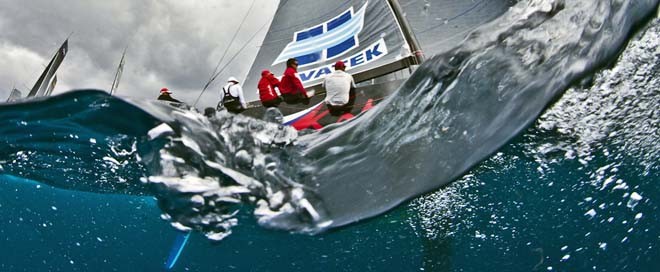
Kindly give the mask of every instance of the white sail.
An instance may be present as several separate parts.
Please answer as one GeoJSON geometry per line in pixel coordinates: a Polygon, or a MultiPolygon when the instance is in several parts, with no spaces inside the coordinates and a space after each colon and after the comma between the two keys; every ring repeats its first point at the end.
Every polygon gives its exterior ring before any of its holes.
{"type": "Polygon", "coordinates": [[[48,87],[52,85],[52,81],[59,66],[62,62],[68,51],[68,39],[64,41],[64,42],[53,57],[27,96],[27,97],[31,97],[40,96],[46,95],[48,87]]]}

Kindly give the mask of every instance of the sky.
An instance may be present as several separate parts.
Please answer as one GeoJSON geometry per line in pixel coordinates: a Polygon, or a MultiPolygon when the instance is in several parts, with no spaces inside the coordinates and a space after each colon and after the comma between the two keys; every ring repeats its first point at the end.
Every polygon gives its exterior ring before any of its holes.
{"type": "MultiPolygon", "coordinates": [[[[192,1],[170,0],[123,0],[101,1],[75,0],[0,0],[0,91],[0,101],[6,100],[13,88],[19,89],[25,97],[63,41],[69,36],[69,51],[57,74],[58,82],[53,95],[76,89],[110,89],[123,51],[126,47],[125,67],[116,95],[150,99],[156,99],[161,88],[166,87],[173,91],[173,97],[192,105],[218,65],[219,69],[226,68],[206,91],[196,106],[200,108],[215,106],[219,98],[219,89],[231,75],[244,80],[268,28],[279,1],[275,0],[196,0],[192,1]],[[236,39],[230,43],[238,28],[236,39]],[[239,30],[243,18],[247,18],[239,30]]],[[[256,100],[256,91],[245,90],[247,101],[256,100]]]]}

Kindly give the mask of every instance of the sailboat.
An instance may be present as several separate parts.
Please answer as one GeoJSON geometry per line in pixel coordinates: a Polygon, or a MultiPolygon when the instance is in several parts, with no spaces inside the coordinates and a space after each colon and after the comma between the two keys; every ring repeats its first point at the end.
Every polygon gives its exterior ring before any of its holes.
{"type": "Polygon", "coordinates": [[[111,95],[115,94],[118,88],[123,72],[123,68],[125,61],[125,57],[127,48],[124,48],[115,76],[111,87],[110,92],[111,95]]]}
{"type": "Polygon", "coordinates": [[[28,97],[49,96],[52,92],[57,82],[56,72],[60,65],[63,61],[68,51],[68,39],[66,39],[60,47],[44,70],[27,96],[28,97]]]}
{"type": "MultiPolygon", "coordinates": [[[[255,89],[262,69],[268,69],[277,75],[285,70],[285,63],[288,58],[295,58],[299,61],[298,76],[306,89],[315,93],[311,100],[311,106],[280,104],[279,109],[284,115],[284,123],[299,129],[319,129],[329,124],[341,122],[368,110],[394,92],[424,59],[424,53],[435,54],[448,50],[465,37],[469,31],[504,12],[510,3],[503,1],[460,2],[444,0],[428,2],[420,9],[419,5],[411,5],[411,1],[379,0],[325,1],[285,0],[280,3],[268,32],[243,85],[246,90],[255,89]],[[341,59],[347,66],[346,71],[353,76],[357,85],[355,106],[352,112],[337,116],[331,116],[323,102],[325,91],[321,86],[324,76],[332,72],[334,63],[341,59]],[[429,18],[429,13],[443,16],[429,18]],[[419,40],[416,32],[423,34],[419,40]]],[[[251,102],[244,114],[255,117],[262,117],[265,111],[259,101],[251,102]]]]}
{"type": "MultiPolygon", "coordinates": [[[[245,91],[255,90],[263,69],[281,73],[285,70],[285,63],[288,58],[297,58],[299,65],[298,76],[307,90],[314,90],[316,95],[311,98],[310,106],[280,104],[279,109],[284,115],[283,123],[298,129],[319,129],[327,125],[347,120],[370,109],[396,90],[423,60],[422,46],[427,45],[430,49],[424,49],[427,54],[437,54],[450,49],[470,31],[506,11],[511,3],[504,0],[481,1],[476,3],[466,1],[438,0],[420,10],[418,5],[408,5],[413,1],[381,0],[320,1],[298,0],[281,0],[266,36],[243,85],[245,91]],[[356,106],[352,112],[339,116],[331,116],[323,102],[325,92],[320,85],[324,76],[331,73],[332,65],[340,59],[347,64],[346,71],[352,75],[358,84],[356,106]],[[439,22],[437,17],[429,17],[428,14],[441,14],[443,18],[439,22]],[[424,34],[417,39],[415,32],[424,34]]],[[[178,234],[164,268],[172,270],[188,240],[190,232],[178,234]]],[[[248,109],[241,114],[261,118],[265,111],[258,100],[249,104],[248,109]]]]}
{"type": "Polygon", "coordinates": [[[12,91],[9,96],[6,102],[11,102],[19,100],[22,98],[22,94],[18,89],[14,88],[13,87],[12,91]]]}

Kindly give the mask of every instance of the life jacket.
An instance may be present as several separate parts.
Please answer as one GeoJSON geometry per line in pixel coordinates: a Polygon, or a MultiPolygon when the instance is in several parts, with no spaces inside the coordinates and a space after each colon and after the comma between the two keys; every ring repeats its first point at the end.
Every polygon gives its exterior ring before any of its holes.
{"type": "Polygon", "coordinates": [[[224,94],[222,102],[223,106],[229,111],[232,112],[244,110],[241,103],[239,97],[232,96],[229,90],[233,84],[229,85],[222,88],[223,94],[224,94]]]}

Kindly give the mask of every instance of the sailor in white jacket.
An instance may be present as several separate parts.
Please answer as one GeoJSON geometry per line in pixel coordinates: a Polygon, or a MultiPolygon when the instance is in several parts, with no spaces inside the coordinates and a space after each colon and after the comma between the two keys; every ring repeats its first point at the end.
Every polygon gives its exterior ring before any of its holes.
{"type": "Polygon", "coordinates": [[[235,113],[239,113],[243,111],[247,108],[247,104],[244,97],[243,90],[238,80],[234,77],[229,77],[228,81],[227,79],[228,84],[223,87],[220,94],[220,100],[223,106],[230,112],[235,113]]]}
{"type": "Polygon", "coordinates": [[[326,97],[324,101],[329,110],[331,115],[338,116],[351,111],[355,101],[355,83],[353,77],[349,74],[345,72],[345,65],[343,61],[337,61],[334,66],[335,67],[335,71],[325,77],[323,84],[326,90],[326,97]]]}

